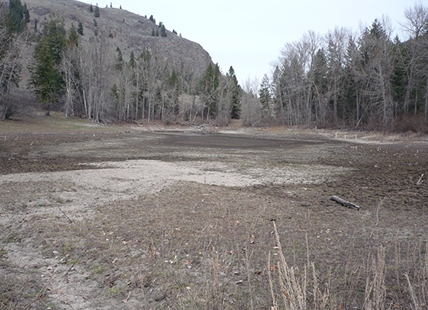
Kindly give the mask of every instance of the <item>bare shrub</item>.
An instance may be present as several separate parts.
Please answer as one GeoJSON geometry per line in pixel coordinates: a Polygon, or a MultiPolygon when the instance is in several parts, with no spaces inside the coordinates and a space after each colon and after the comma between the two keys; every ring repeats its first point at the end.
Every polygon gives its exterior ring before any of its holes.
{"type": "Polygon", "coordinates": [[[423,134],[428,134],[428,127],[426,121],[422,115],[405,115],[395,119],[393,129],[394,132],[400,133],[404,133],[409,132],[423,134]]]}

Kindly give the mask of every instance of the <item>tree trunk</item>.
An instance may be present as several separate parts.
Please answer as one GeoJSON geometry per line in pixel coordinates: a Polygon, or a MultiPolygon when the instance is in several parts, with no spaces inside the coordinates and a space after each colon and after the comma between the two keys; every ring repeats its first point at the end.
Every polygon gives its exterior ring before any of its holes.
{"type": "Polygon", "coordinates": [[[424,113],[425,115],[425,122],[427,122],[428,120],[428,77],[426,81],[426,85],[425,102],[425,109],[424,113]]]}

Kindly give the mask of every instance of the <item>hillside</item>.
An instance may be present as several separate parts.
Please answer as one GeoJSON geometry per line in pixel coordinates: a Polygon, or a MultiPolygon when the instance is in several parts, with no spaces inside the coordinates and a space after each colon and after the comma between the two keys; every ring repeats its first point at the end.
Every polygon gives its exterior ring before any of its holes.
{"type": "Polygon", "coordinates": [[[16,20],[21,23],[20,15],[26,16],[28,30],[20,39],[19,55],[15,58],[22,60],[22,70],[19,74],[21,78],[19,89],[11,89],[10,99],[1,101],[4,120],[14,114],[28,113],[30,107],[42,107],[48,116],[51,109],[64,111],[66,116],[81,116],[98,122],[123,121],[151,121],[158,120],[171,123],[177,123],[214,120],[219,124],[227,124],[232,117],[239,118],[241,90],[234,72],[223,75],[218,65],[214,65],[209,54],[199,44],[183,38],[174,31],[169,31],[163,22],[156,23],[153,17],[141,16],[119,8],[107,7],[103,8],[71,0],[30,0],[24,3],[28,9],[25,13],[18,12],[16,20]],[[70,31],[73,26],[77,31],[70,31]]]}
{"type": "Polygon", "coordinates": [[[89,5],[78,1],[70,0],[26,0],[27,6],[30,12],[31,21],[28,25],[29,29],[34,29],[34,20],[38,19],[38,30],[40,31],[45,23],[49,22],[52,17],[60,18],[64,19],[66,27],[70,27],[72,23],[77,27],[78,23],[81,22],[83,26],[84,32],[83,40],[87,41],[97,32],[110,40],[113,46],[118,47],[122,50],[125,59],[128,58],[132,50],[137,55],[146,50],[150,51],[152,55],[154,55],[168,63],[170,67],[190,72],[199,75],[203,72],[211,61],[210,55],[199,44],[179,36],[168,30],[166,32],[168,37],[152,36],[153,29],[157,29],[159,26],[147,18],[119,8],[100,8],[100,18],[95,18],[94,13],[89,11],[89,5]],[[95,26],[94,20],[96,20],[97,25],[95,26]]]}

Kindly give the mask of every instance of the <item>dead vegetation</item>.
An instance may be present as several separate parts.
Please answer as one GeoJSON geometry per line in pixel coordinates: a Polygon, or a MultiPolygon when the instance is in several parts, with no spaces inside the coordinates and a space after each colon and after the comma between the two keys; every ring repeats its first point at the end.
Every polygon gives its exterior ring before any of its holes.
{"type": "Polygon", "coordinates": [[[206,135],[149,133],[115,128],[114,134],[104,135],[97,128],[76,128],[73,135],[58,131],[56,135],[30,135],[4,131],[7,138],[1,142],[0,155],[2,166],[22,172],[29,166],[32,175],[1,174],[0,263],[2,268],[0,290],[0,309],[45,309],[49,308],[96,309],[426,309],[428,302],[427,206],[428,188],[422,174],[426,174],[428,148],[422,143],[374,144],[356,144],[328,140],[319,136],[283,132],[277,138],[256,136],[206,135]],[[75,163],[124,160],[128,157],[137,160],[166,161],[173,166],[191,164],[208,174],[214,170],[214,162],[218,162],[218,178],[237,177],[232,171],[264,182],[242,186],[208,182],[206,178],[180,179],[162,186],[154,181],[174,172],[170,169],[164,172],[130,165],[127,176],[115,175],[116,189],[107,186],[109,177],[97,187],[96,175],[84,172],[88,165],[80,166],[75,163]],[[278,171],[299,168],[306,172],[321,165],[338,172],[319,182],[296,178],[294,182],[268,182],[266,174],[276,178],[278,171]],[[44,181],[33,180],[52,158],[62,153],[54,170],[72,169],[83,178],[82,183],[65,172],[60,179],[54,172],[43,173],[44,181]],[[333,194],[359,204],[360,211],[348,209],[329,200],[333,194]],[[253,171],[248,167],[257,164],[262,170],[253,171]],[[131,170],[144,172],[138,178],[131,170]],[[99,151],[93,156],[91,144],[99,151]],[[34,158],[43,165],[34,165],[34,158]],[[142,178],[149,170],[148,180],[142,178]]]}

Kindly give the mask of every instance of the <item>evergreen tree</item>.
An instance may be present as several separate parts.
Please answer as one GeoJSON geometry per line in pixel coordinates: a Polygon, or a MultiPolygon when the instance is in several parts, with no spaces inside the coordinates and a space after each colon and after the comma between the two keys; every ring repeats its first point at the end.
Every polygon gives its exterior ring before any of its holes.
{"type": "Polygon", "coordinates": [[[153,22],[155,24],[156,24],[156,20],[154,18],[152,14],[149,18],[149,20],[153,22]]]}
{"type": "Polygon", "coordinates": [[[129,63],[132,68],[135,68],[136,64],[135,55],[134,56],[134,51],[131,51],[130,58],[130,59],[129,63]]]}
{"type": "Polygon", "coordinates": [[[62,53],[66,45],[66,34],[63,22],[56,20],[52,20],[47,24],[45,25],[42,36],[35,48],[33,56],[34,62],[29,68],[31,74],[30,81],[30,86],[36,94],[46,111],[46,115],[49,115],[50,111],[52,105],[58,102],[60,97],[64,90],[64,81],[59,69],[59,66],[61,62],[62,53]]]}
{"type": "Polygon", "coordinates": [[[161,22],[158,28],[160,29],[160,33],[161,37],[167,37],[166,29],[164,24],[161,22]]]}
{"type": "Polygon", "coordinates": [[[25,26],[30,20],[30,15],[28,10],[26,4],[22,5],[21,0],[10,0],[9,3],[9,17],[10,29],[13,31],[20,32],[24,30],[25,26]]]}
{"type": "Polygon", "coordinates": [[[118,46],[116,50],[117,51],[116,66],[115,66],[118,71],[122,70],[124,63],[122,52],[120,48],[118,46]]]}
{"type": "Polygon", "coordinates": [[[117,112],[120,108],[120,93],[118,85],[115,83],[114,83],[110,91],[110,96],[113,102],[114,107],[117,112]]]}
{"type": "Polygon", "coordinates": [[[24,19],[25,23],[29,23],[30,21],[30,15],[28,10],[27,5],[25,2],[23,6],[23,11],[24,19]]]}
{"type": "Polygon", "coordinates": [[[100,10],[98,6],[98,4],[96,4],[94,11],[94,17],[99,18],[100,16],[100,10]]]}
{"type": "Polygon", "coordinates": [[[321,123],[325,122],[326,117],[327,113],[327,108],[326,103],[329,99],[327,98],[328,90],[328,77],[327,79],[328,72],[327,57],[323,48],[320,48],[317,52],[314,58],[313,63],[312,69],[313,83],[312,87],[313,99],[315,109],[314,110],[316,121],[316,123],[321,123]]]}
{"type": "Polygon", "coordinates": [[[363,113],[360,99],[361,97],[360,93],[361,87],[360,79],[358,75],[359,68],[362,63],[361,58],[361,54],[358,49],[357,45],[354,39],[351,36],[348,40],[348,43],[345,58],[345,75],[344,92],[346,100],[349,113],[349,119],[350,123],[358,127],[358,126],[362,119],[363,113]]]}
{"type": "Polygon", "coordinates": [[[72,23],[69,34],[67,42],[68,45],[77,46],[78,46],[78,39],[79,41],[78,33],[73,23],[72,23]]]}
{"type": "Polygon", "coordinates": [[[167,81],[167,93],[169,104],[170,110],[172,111],[173,115],[177,115],[179,112],[179,97],[181,93],[181,82],[178,73],[174,70],[173,70],[167,81]]]}
{"type": "Polygon", "coordinates": [[[82,22],[79,22],[78,24],[77,33],[81,35],[82,37],[84,34],[83,29],[83,25],[82,22]]]}
{"type": "Polygon", "coordinates": [[[259,100],[262,106],[262,114],[263,118],[267,118],[271,117],[271,111],[270,107],[271,99],[271,92],[270,88],[271,88],[268,76],[265,74],[262,80],[259,91],[259,100]]]}
{"type": "Polygon", "coordinates": [[[366,84],[364,88],[364,98],[368,104],[369,117],[371,121],[381,125],[383,129],[390,129],[392,124],[393,112],[392,89],[391,81],[393,74],[393,46],[385,30],[385,27],[376,19],[371,26],[366,29],[360,39],[360,50],[362,54],[363,64],[361,73],[366,84]]]}
{"type": "Polygon", "coordinates": [[[239,84],[238,83],[235,72],[232,66],[231,66],[227,75],[227,76],[230,81],[231,85],[229,86],[231,90],[230,89],[231,110],[230,115],[232,119],[238,119],[240,118],[241,110],[241,102],[242,90],[239,84]]]}
{"type": "Polygon", "coordinates": [[[89,10],[92,14],[93,10],[93,5],[91,4],[89,8],[89,10]]]}
{"type": "MultiPolygon", "coordinates": [[[[394,43],[394,52],[397,56],[394,60],[394,71],[392,77],[392,88],[393,92],[394,102],[405,103],[406,99],[408,80],[407,71],[405,70],[409,67],[408,64],[408,57],[407,53],[405,46],[397,37],[394,43]]],[[[400,107],[400,111],[396,111],[398,115],[404,112],[408,112],[404,110],[405,106],[404,103],[401,109],[400,107]]]]}

